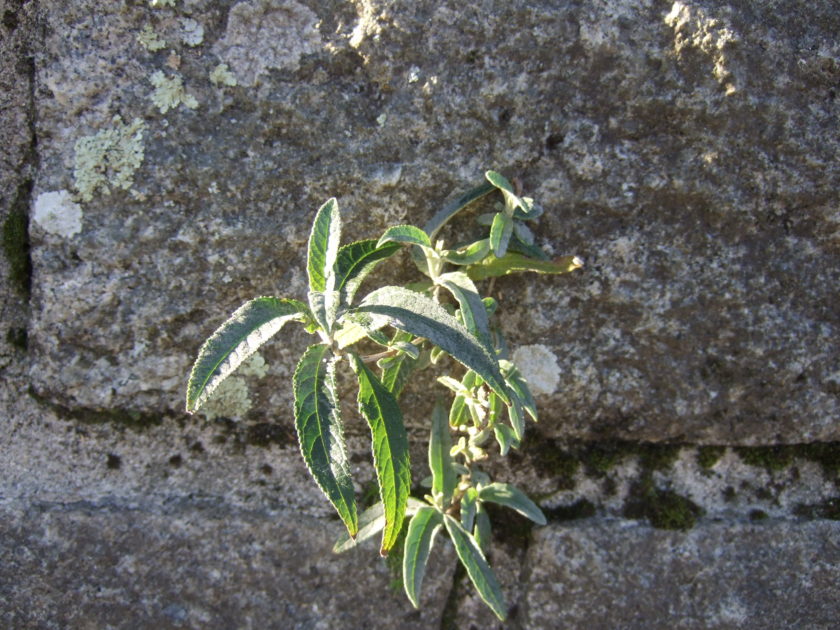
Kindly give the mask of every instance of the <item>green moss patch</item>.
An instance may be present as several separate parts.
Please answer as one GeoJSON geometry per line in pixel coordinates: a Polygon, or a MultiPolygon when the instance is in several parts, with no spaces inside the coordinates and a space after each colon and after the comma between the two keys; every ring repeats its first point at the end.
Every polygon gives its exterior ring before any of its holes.
{"type": "Polygon", "coordinates": [[[722,446],[702,446],[697,449],[697,461],[700,467],[705,470],[709,470],[722,458],[726,451],[726,447],[722,446]]]}
{"type": "Polygon", "coordinates": [[[704,511],[689,499],[670,490],[646,489],[629,500],[624,509],[624,517],[638,519],[647,519],[653,527],[661,529],[676,530],[687,530],[692,528],[704,511]]]}
{"type": "Polygon", "coordinates": [[[2,224],[2,248],[9,267],[10,282],[17,292],[26,299],[30,297],[32,270],[30,251],[28,205],[31,196],[32,184],[30,180],[22,184],[17,190],[8,214],[2,224]]]}

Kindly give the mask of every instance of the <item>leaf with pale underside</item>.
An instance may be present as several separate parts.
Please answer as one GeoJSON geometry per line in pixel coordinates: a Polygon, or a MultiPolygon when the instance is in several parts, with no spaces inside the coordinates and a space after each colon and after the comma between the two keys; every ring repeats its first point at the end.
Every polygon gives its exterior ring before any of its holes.
{"type": "Polygon", "coordinates": [[[505,256],[512,233],[513,225],[513,220],[507,213],[501,212],[496,214],[491,227],[489,240],[494,255],[499,258],[505,256]]]}
{"type": "Polygon", "coordinates": [[[507,613],[507,608],[498,582],[493,571],[489,566],[479,546],[471,534],[467,532],[462,528],[460,523],[448,515],[444,515],[444,524],[461,562],[466,569],[469,577],[483,601],[487,604],[500,620],[504,621],[507,613]]]}
{"type": "Polygon", "coordinates": [[[233,313],[231,317],[214,332],[201,347],[188,381],[186,409],[191,413],[197,410],[220,384],[226,378],[259,348],[282,328],[285,323],[292,320],[305,321],[309,318],[309,308],[299,301],[272,297],[260,297],[247,302],[233,313]]]}
{"type": "Polygon", "coordinates": [[[406,593],[415,608],[419,607],[419,598],[427,562],[437,533],[443,524],[443,519],[441,513],[432,507],[422,507],[410,520],[406,536],[403,557],[403,580],[406,593]]]}
{"type": "Polygon", "coordinates": [[[495,503],[512,509],[539,525],[546,525],[546,519],[539,507],[526,495],[516,487],[505,483],[495,482],[483,487],[479,492],[478,496],[481,501],[495,503]]]}
{"type": "Polygon", "coordinates": [[[494,191],[495,187],[489,183],[482,183],[482,184],[466,192],[447,204],[437,213],[432,218],[424,227],[424,231],[429,235],[430,240],[434,240],[441,228],[459,212],[480,198],[494,191]]]}
{"type": "Polygon", "coordinates": [[[426,232],[414,226],[408,225],[398,225],[388,228],[382,235],[377,243],[377,247],[381,247],[385,244],[391,242],[403,244],[412,244],[432,248],[432,244],[426,232]]]}
{"type": "Polygon", "coordinates": [[[351,536],[356,534],[358,527],[355,497],[343,435],[343,431],[335,385],[334,360],[327,345],[320,344],[311,346],[305,351],[299,362],[293,377],[293,387],[295,403],[295,423],[302,455],[307,466],[318,485],[336,510],[351,536]]]}
{"type": "Polygon", "coordinates": [[[404,517],[407,498],[410,491],[411,479],[407,436],[401,412],[395,397],[385,387],[359,357],[350,353],[351,365],[358,378],[359,384],[358,402],[360,411],[367,421],[371,429],[374,461],[386,521],[380,551],[381,555],[386,555],[396,542],[404,517]]]}
{"type": "Polygon", "coordinates": [[[368,294],[355,310],[358,314],[370,314],[374,323],[380,323],[382,317],[392,326],[428,340],[480,375],[487,383],[505,402],[509,402],[509,395],[500,373],[497,360],[477,338],[438,304],[424,295],[399,287],[385,287],[368,294]]]}
{"type": "Polygon", "coordinates": [[[490,250],[490,243],[489,239],[482,239],[471,244],[457,249],[444,251],[442,255],[445,261],[457,265],[467,265],[476,263],[485,257],[490,250]]]}
{"type": "Polygon", "coordinates": [[[486,308],[473,282],[465,272],[451,272],[440,275],[438,279],[439,284],[448,290],[458,302],[465,326],[481,342],[491,355],[495,354],[490,335],[489,319],[486,308]]]}
{"type": "Polygon", "coordinates": [[[581,260],[575,256],[570,256],[559,258],[553,261],[536,260],[519,254],[509,252],[504,256],[500,258],[491,255],[479,263],[467,267],[466,272],[472,280],[477,281],[493,277],[503,276],[511,273],[526,272],[534,272],[548,274],[558,274],[567,273],[580,268],[583,264],[581,260]]]}
{"type": "Polygon", "coordinates": [[[308,244],[307,268],[309,280],[309,291],[314,292],[335,291],[335,279],[333,271],[339,247],[341,228],[338,206],[336,198],[332,198],[324,204],[319,209],[314,220],[308,244]]]}
{"type": "MultiPolygon", "coordinates": [[[[358,524],[359,529],[354,539],[345,531],[340,535],[333,548],[333,553],[342,553],[355,547],[365,541],[379,534],[385,527],[385,513],[381,500],[365,510],[359,515],[358,524]]],[[[408,496],[405,513],[407,517],[414,515],[421,507],[428,507],[427,503],[408,496]]]]}

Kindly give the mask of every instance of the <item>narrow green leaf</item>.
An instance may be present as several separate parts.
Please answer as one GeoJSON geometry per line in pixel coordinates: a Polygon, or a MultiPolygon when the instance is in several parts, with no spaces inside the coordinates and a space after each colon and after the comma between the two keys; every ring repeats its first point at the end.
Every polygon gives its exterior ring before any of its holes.
{"type": "Polygon", "coordinates": [[[520,208],[526,216],[530,210],[534,200],[525,201],[516,194],[514,189],[509,180],[499,173],[491,170],[486,172],[485,177],[490,182],[503,193],[505,199],[505,203],[509,216],[513,216],[513,211],[520,208]]]}
{"type": "Polygon", "coordinates": [[[398,398],[407,382],[410,375],[418,364],[418,360],[415,360],[404,354],[396,356],[389,366],[382,371],[381,381],[386,388],[393,394],[395,398],[398,398]]]}
{"type": "Polygon", "coordinates": [[[419,358],[420,354],[420,349],[415,345],[407,341],[395,341],[392,345],[393,348],[415,360],[419,358]]]}
{"type": "Polygon", "coordinates": [[[523,412],[521,405],[517,397],[508,406],[508,413],[512,429],[517,440],[521,441],[523,439],[525,428],[523,412]]]}
{"type": "Polygon", "coordinates": [[[444,515],[444,524],[453,543],[457,554],[467,573],[481,598],[487,604],[500,620],[504,621],[507,613],[507,608],[499,585],[494,573],[487,563],[479,546],[471,534],[463,530],[459,522],[448,515],[444,515]]]}
{"type": "Polygon", "coordinates": [[[473,527],[475,517],[478,504],[478,491],[471,487],[466,490],[461,500],[460,511],[461,524],[465,531],[471,531],[473,527]]]}
{"type": "Polygon", "coordinates": [[[489,239],[482,239],[471,244],[454,250],[450,250],[443,253],[443,259],[452,264],[459,265],[467,265],[477,263],[489,253],[490,249],[490,243],[489,239]]]}
{"type": "Polygon", "coordinates": [[[385,519],[384,508],[381,501],[363,511],[358,520],[358,531],[354,539],[346,531],[341,535],[333,548],[333,552],[337,553],[341,553],[354,547],[379,533],[385,526],[385,519]]]}
{"type": "Polygon", "coordinates": [[[490,235],[490,244],[494,255],[498,258],[505,256],[512,233],[513,223],[513,219],[504,212],[499,212],[495,217],[491,226],[490,235]]]}
{"type": "Polygon", "coordinates": [[[490,502],[509,507],[539,525],[545,525],[546,521],[545,517],[541,510],[530,498],[517,488],[509,484],[504,483],[494,482],[482,488],[479,492],[479,497],[481,501],[490,502]]]}
{"type": "Polygon", "coordinates": [[[449,424],[453,427],[457,427],[466,424],[469,420],[469,411],[466,404],[466,397],[461,394],[455,396],[455,398],[450,408],[449,419],[449,424]]]}
{"type": "Polygon", "coordinates": [[[411,225],[400,225],[390,227],[384,232],[377,243],[377,247],[381,247],[385,244],[391,242],[409,244],[413,244],[431,248],[432,244],[427,234],[421,229],[411,225]]]}
{"type": "Polygon", "coordinates": [[[490,336],[489,320],[486,308],[473,282],[465,272],[452,272],[440,275],[438,282],[452,294],[458,302],[466,328],[480,341],[491,355],[495,355],[490,336]]]}
{"type": "Polygon", "coordinates": [[[441,228],[459,212],[478,199],[494,191],[495,187],[489,183],[482,183],[482,184],[470,190],[456,198],[451,202],[447,204],[437,213],[432,218],[424,227],[424,231],[429,235],[430,240],[434,240],[441,228]]]}
{"type": "Polygon", "coordinates": [[[333,271],[339,247],[341,227],[337,200],[331,197],[317,212],[309,238],[307,268],[311,292],[335,291],[335,277],[333,271]]]}
{"type": "Polygon", "coordinates": [[[498,395],[506,402],[510,400],[507,390],[500,373],[497,360],[482,343],[439,305],[424,295],[399,287],[384,287],[373,292],[364,298],[355,312],[372,314],[373,318],[385,317],[391,326],[424,338],[442,349],[467,367],[477,372],[498,395]]]}
{"type": "Polygon", "coordinates": [[[490,519],[483,505],[479,502],[477,510],[474,529],[474,537],[481,551],[486,554],[488,548],[492,537],[492,531],[490,519]]]}
{"type": "Polygon", "coordinates": [[[351,364],[358,378],[359,384],[358,402],[360,411],[367,421],[371,429],[374,461],[386,520],[380,551],[381,555],[386,555],[396,542],[404,518],[406,503],[410,491],[411,479],[407,436],[401,411],[395,398],[369,369],[359,357],[350,353],[351,364]]]}
{"type": "MultiPolygon", "coordinates": [[[[385,521],[384,508],[381,500],[365,510],[359,517],[358,523],[359,528],[354,540],[345,530],[341,533],[333,548],[333,553],[342,553],[355,547],[378,534],[385,528],[385,521]]],[[[429,505],[424,502],[409,496],[406,507],[406,516],[412,516],[420,509],[429,505]]]]}
{"type": "Polygon", "coordinates": [[[423,507],[418,510],[409,523],[407,534],[405,540],[403,560],[403,578],[405,591],[409,599],[415,608],[419,608],[419,598],[427,562],[437,533],[443,524],[442,514],[432,507],[423,507]]]}
{"type": "Polygon", "coordinates": [[[432,489],[435,496],[442,495],[444,508],[448,507],[457,483],[457,477],[450,452],[452,444],[446,411],[439,399],[433,408],[432,417],[432,426],[428,450],[429,466],[432,472],[432,489]]]}
{"type": "Polygon", "coordinates": [[[500,447],[500,453],[502,456],[506,456],[510,449],[518,447],[518,441],[512,429],[506,425],[502,424],[498,424],[493,427],[495,437],[500,447]]]}
{"type": "Polygon", "coordinates": [[[356,536],[358,525],[355,498],[346,451],[335,386],[334,367],[335,359],[330,356],[330,348],[326,344],[312,345],[305,351],[298,364],[293,379],[293,386],[295,402],[295,422],[302,455],[314,479],[337,511],[351,536],[356,536]]]}
{"type": "Polygon", "coordinates": [[[245,303],[205,341],[192,368],[187,388],[186,409],[191,413],[195,411],[206,401],[208,397],[236,368],[282,328],[285,323],[291,320],[304,321],[309,318],[309,308],[299,301],[272,297],[259,297],[245,303]]]}
{"type": "Polygon", "coordinates": [[[515,393],[521,404],[535,422],[538,420],[536,403],[531,393],[526,380],[516,366],[512,362],[505,360],[500,360],[500,366],[502,369],[502,373],[510,389],[515,393]]]}
{"type": "Polygon", "coordinates": [[[381,262],[400,250],[399,243],[388,243],[380,247],[375,240],[369,239],[352,243],[341,247],[338,251],[335,266],[335,289],[340,292],[344,303],[351,304],[358,288],[367,275],[381,262]]]}
{"type": "Polygon", "coordinates": [[[528,258],[541,261],[550,261],[550,257],[540,248],[534,244],[527,244],[517,237],[516,233],[514,232],[508,246],[508,252],[520,254],[528,258]]]}
{"type": "Polygon", "coordinates": [[[335,291],[322,292],[317,291],[308,293],[308,299],[313,317],[324,331],[331,332],[336,320],[339,304],[339,293],[335,291]]]}
{"type": "Polygon", "coordinates": [[[529,227],[520,221],[514,220],[513,223],[513,228],[515,236],[521,241],[527,245],[533,245],[535,240],[534,234],[529,227]]]}
{"type": "Polygon", "coordinates": [[[575,256],[570,256],[559,258],[554,261],[546,261],[536,260],[514,253],[508,253],[502,258],[490,256],[477,264],[468,266],[466,271],[470,278],[476,281],[488,278],[502,276],[517,272],[533,272],[549,274],[558,274],[567,273],[580,268],[583,264],[581,260],[575,256]]]}

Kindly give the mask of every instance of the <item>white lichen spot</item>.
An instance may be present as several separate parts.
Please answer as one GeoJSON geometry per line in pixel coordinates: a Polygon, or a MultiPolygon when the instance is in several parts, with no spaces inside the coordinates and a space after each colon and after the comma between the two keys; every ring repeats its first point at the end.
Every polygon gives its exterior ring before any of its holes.
{"type": "Polygon", "coordinates": [[[201,411],[208,419],[212,420],[221,417],[232,419],[240,419],[251,408],[252,404],[245,379],[238,376],[231,376],[224,380],[215,390],[202,407],[201,411]]]}
{"type": "Polygon", "coordinates": [[[46,192],[39,195],[34,204],[32,220],[47,232],[58,236],[69,237],[81,231],[83,214],[80,206],[72,201],[70,193],[65,190],[46,192]]]}
{"type": "Polygon", "coordinates": [[[698,49],[711,58],[713,65],[712,74],[720,85],[724,86],[727,96],[737,91],[727,64],[726,48],[737,40],[736,35],[719,20],[711,18],[701,9],[692,7],[678,0],[674,2],[670,11],[664,18],[665,23],[674,30],[674,49],[678,58],[682,58],[686,49],[693,48],[698,49]]]}
{"type": "Polygon", "coordinates": [[[238,368],[238,375],[228,377],[215,389],[201,408],[202,413],[210,420],[220,417],[235,419],[241,418],[252,406],[246,379],[250,377],[263,378],[267,373],[267,365],[264,359],[259,353],[255,353],[238,368]]]}
{"type": "Polygon", "coordinates": [[[515,351],[512,358],[513,362],[519,369],[526,380],[532,393],[536,395],[550,395],[555,391],[559,383],[559,376],[560,372],[555,355],[545,345],[534,345],[522,346],[515,351]]]}
{"type": "Polygon", "coordinates": [[[101,188],[105,195],[110,193],[110,187],[113,186],[127,190],[132,186],[134,173],[143,161],[144,155],[143,134],[145,125],[142,120],[136,119],[129,125],[124,124],[119,115],[113,118],[114,126],[100,131],[94,135],[80,138],[75,144],[75,154],[74,175],[76,187],[82,200],[91,201],[96,190],[101,188]]]}
{"type": "Polygon", "coordinates": [[[384,126],[387,120],[387,115],[383,113],[376,118],[377,123],[380,127],[384,126]]]}
{"type": "Polygon", "coordinates": [[[167,43],[156,33],[150,25],[146,24],[136,38],[137,42],[148,50],[153,52],[158,51],[166,47],[167,43]]]}
{"type": "Polygon", "coordinates": [[[175,3],[175,0],[150,0],[149,4],[151,7],[158,8],[165,6],[174,7],[175,3]]]}
{"type": "Polygon", "coordinates": [[[181,27],[182,31],[181,38],[186,45],[194,47],[199,45],[203,42],[204,34],[204,29],[202,25],[194,19],[190,18],[183,18],[181,21],[181,27]]]}
{"type": "Polygon", "coordinates": [[[420,69],[416,66],[412,66],[409,71],[408,79],[408,83],[412,84],[418,82],[420,78],[420,69]]]}
{"type": "Polygon", "coordinates": [[[157,71],[149,78],[155,89],[151,96],[152,101],[159,109],[161,113],[166,113],[169,109],[173,109],[182,103],[186,108],[195,109],[198,105],[197,100],[192,96],[186,93],[182,78],[177,75],[170,78],[165,75],[162,71],[157,71]]]}
{"type": "Polygon", "coordinates": [[[260,378],[264,377],[267,373],[268,366],[264,358],[258,352],[254,354],[240,366],[239,371],[242,374],[246,376],[254,376],[260,378]]]}
{"type": "Polygon", "coordinates": [[[227,29],[223,38],[216,43],[213,50],[230,67],[243,85],[256,85],[259,76],[271,69],[297,70],[301,56],[317,52],[324,46],[317,26],[319,22],[318,16],[305,6],[291,0],[249,0],[235,4],[229,13],[227,29]]]}
{"type": "Polygon", "coordinates": [[[237,85],[236,77],[231,73],[227,63],[221,63],[215,67],[209,76],[211,82],[217,86],[222,85],[232,87],[237,85]]]}

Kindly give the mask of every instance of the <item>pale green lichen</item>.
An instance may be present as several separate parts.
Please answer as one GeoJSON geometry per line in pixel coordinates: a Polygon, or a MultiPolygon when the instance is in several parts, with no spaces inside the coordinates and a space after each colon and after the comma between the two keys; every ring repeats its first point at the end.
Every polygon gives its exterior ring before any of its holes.
{"type": "Polygon", "coordinates": [[[198,105],[197,100],[192,96],[186,93],[182,78],[178,75],[169,78],[161,71],[156,71],[150,78],[151,83],[154,85],[155,89],[151,96],[152,101],[159,109],[161,113],[166,113],[169,109],[173,109],[182,103],[186,108],[195,109],[198,105]]]}
{"type": "Polygon", "coordinates": [[[245,415],[252,405],[246,380],[247,376],[261,378],[267,374],[267,365],[260,353],[256,353],[240,366],[237,376],[231,376],[224,380],[210,396],[201,410],[210,421],[221,417],[233,419],[238,419],[245,415]]]}
{"type": "Polygon", "coordinates": [[[221,85],[233,87],[237,85],[236,77],[231,73],[227,64],[225,63],[221,63],[213,69],[209,76],[211,82],[217,86],[221,85]]]}
{"type": "Polygon", "coordinates": [[[146,24],[136,38],[141,45],[148,50],[154,52],[162,49],[166,47],[167,43],[155,32],[151,26],[146,24]]]}
{"type": "Polygon", "coordinates": [[[80,138],[75,144],[74,176],[76,189],[83,201],[92,201],[95,192],[100,188],[105,195],[110,194],[112,186],[126,190],[132,186],[134,174],[144,159],[143,133],[145,126],[142,120],[136,119],[130,124],[124,124],[120,116],[115,116],[113,120],[114,126],[100,131],[93,135],[80,138]]]}
{"type": "Polygon", "coordinates": [[[181,36],[182,40],[186,45],[194,47],[199,45],[203,42],[204,34],[204,27],[198,22],[191,18],[185,18],[181,20],[182,34],[181,36]]]}

